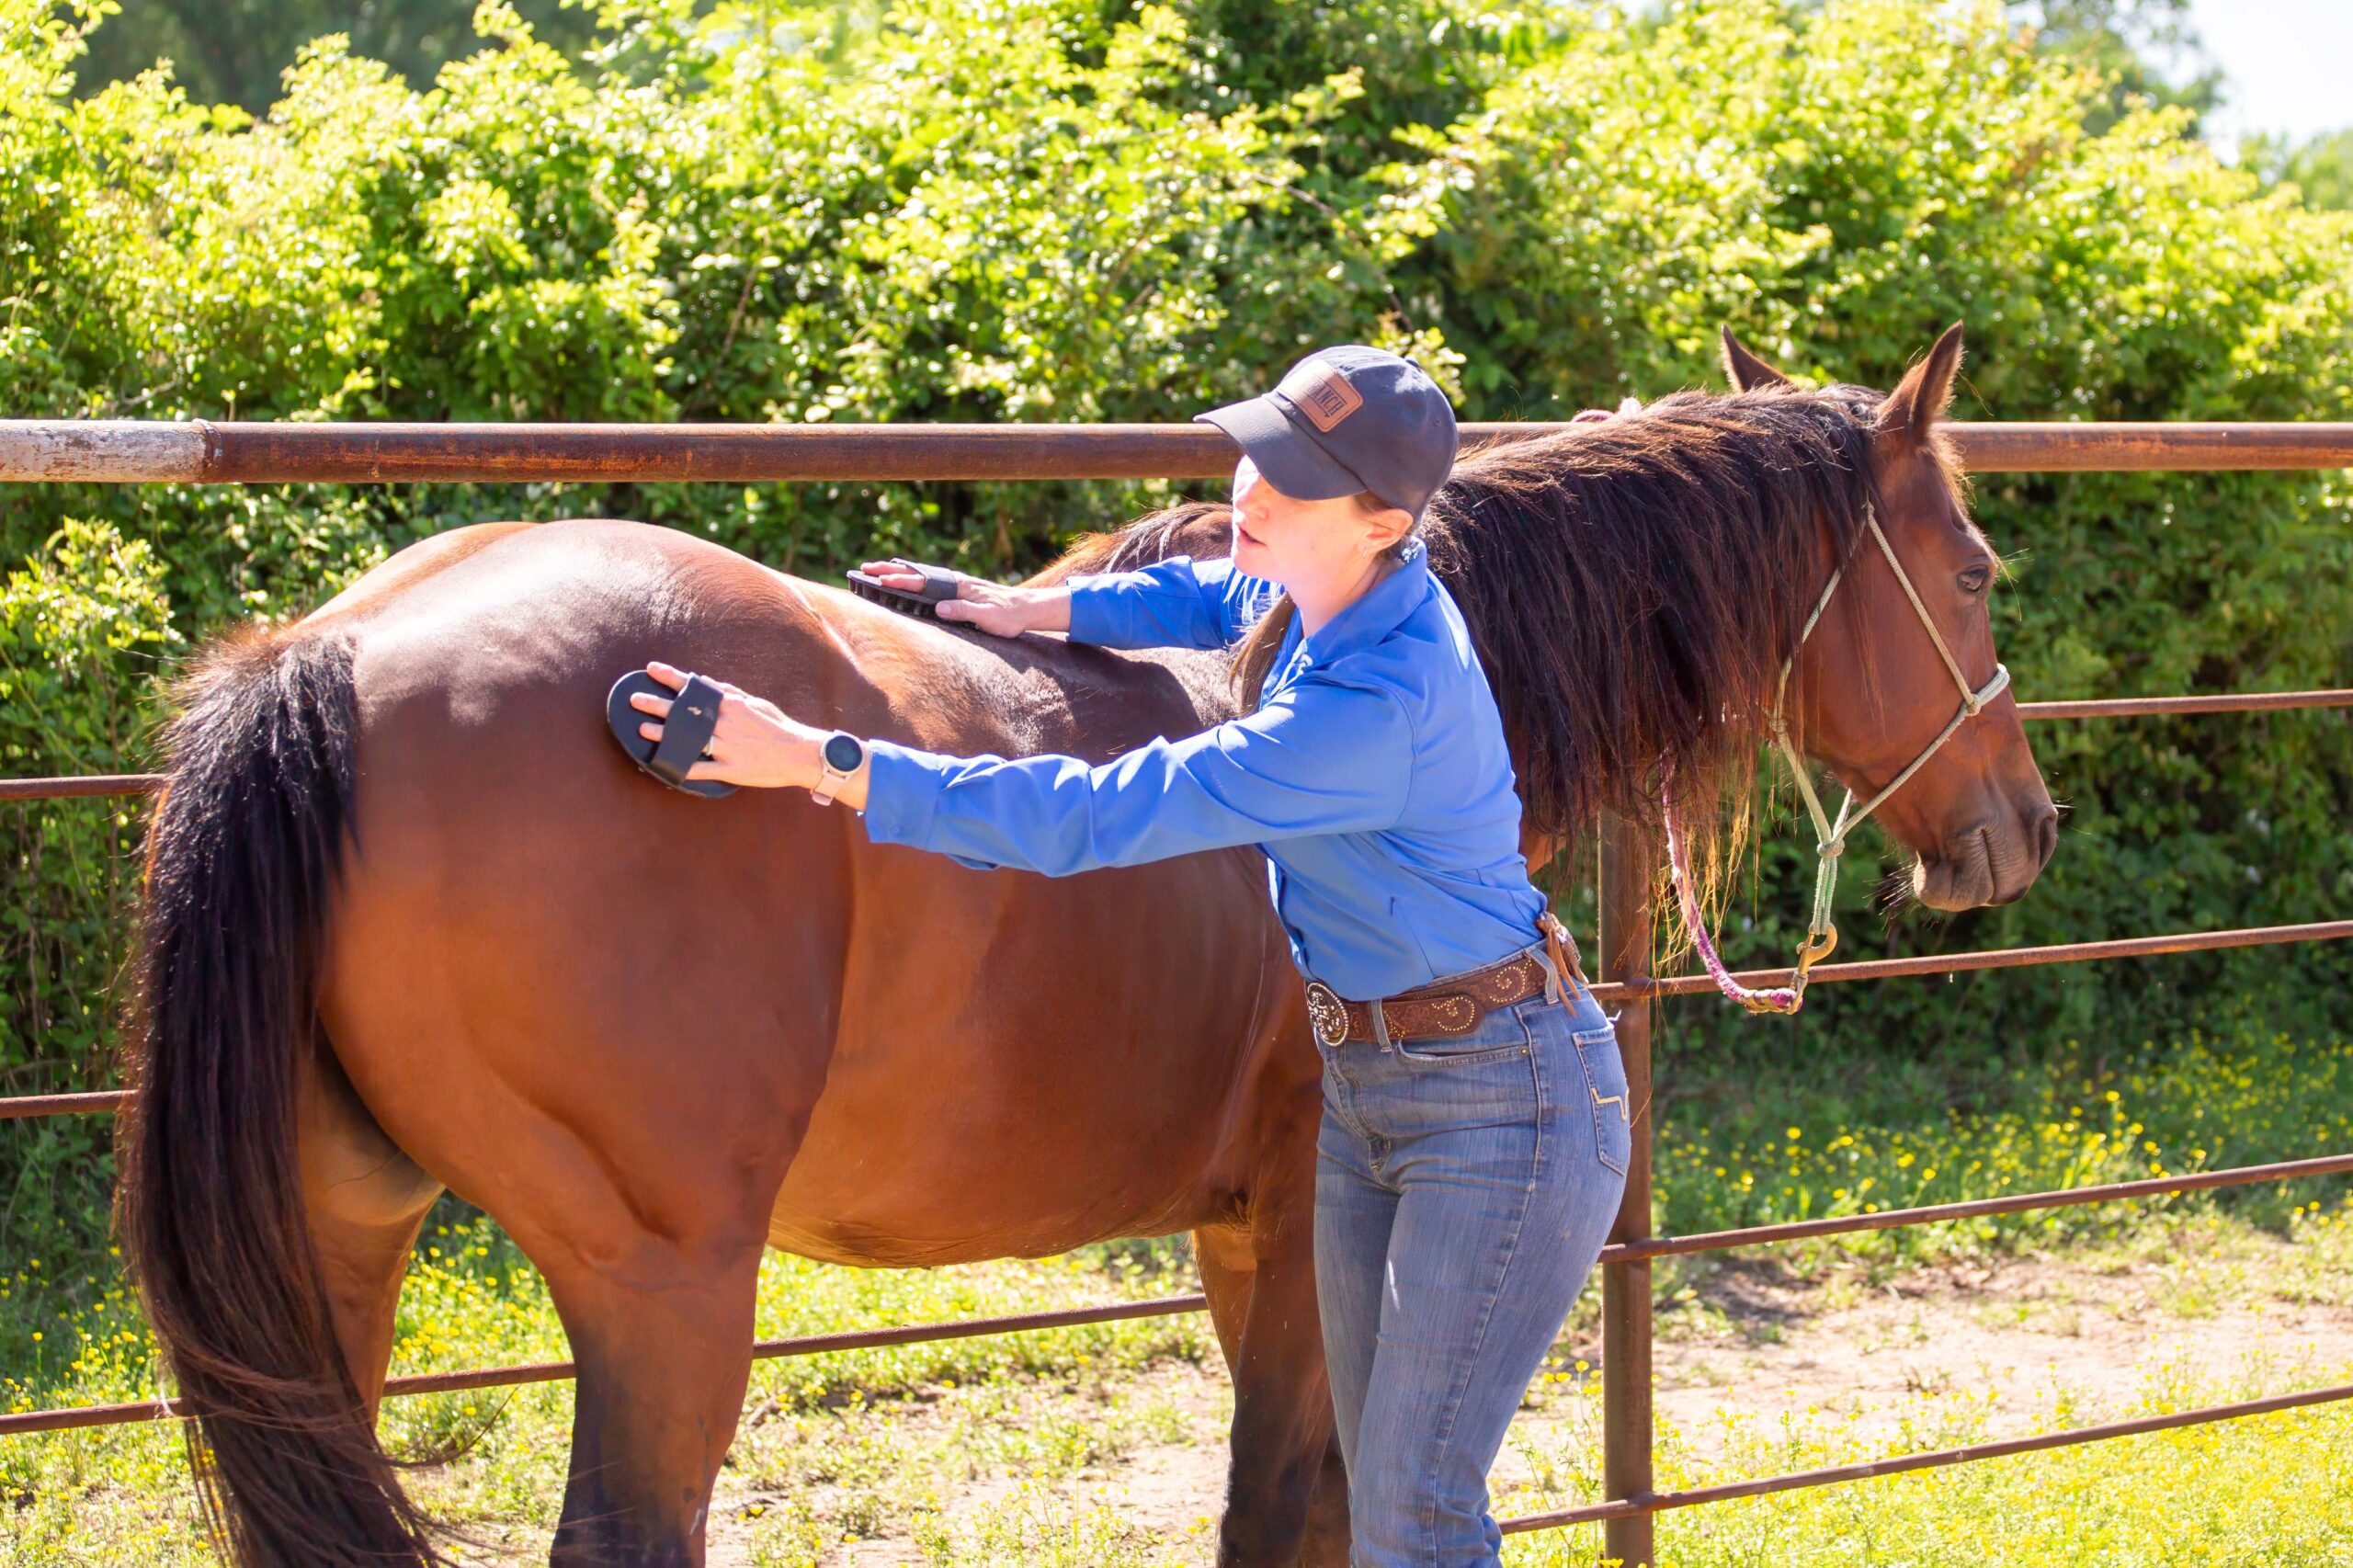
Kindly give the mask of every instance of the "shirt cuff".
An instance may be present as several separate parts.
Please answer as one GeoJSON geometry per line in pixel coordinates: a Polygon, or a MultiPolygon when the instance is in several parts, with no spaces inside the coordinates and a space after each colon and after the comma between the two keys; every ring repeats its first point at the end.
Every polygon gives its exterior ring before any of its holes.
{"type": "Polygon", "coordinates": [[[927,848],[938,801],[953,758],[876,738],[866,741],[869,760],[867,796],[863,817],[870,841],[927,848]]]}
{"type": "Polygon", "coordinates": [[[1114,640],[1119,630],[1111,619],[1117,597],[1116,591],[1096,585],[1099,578],[1110,574],[1074,574],[1065,584],[1069,593],[1069,626],[1066,634],[1071,641],[1101,645],[1114,640]]]}

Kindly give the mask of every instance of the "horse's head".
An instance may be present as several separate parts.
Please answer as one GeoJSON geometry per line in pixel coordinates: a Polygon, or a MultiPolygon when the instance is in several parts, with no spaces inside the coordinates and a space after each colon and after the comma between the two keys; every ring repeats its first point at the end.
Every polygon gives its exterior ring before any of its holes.
{"type": "MultiPolygon", "coordinates": [[[[1791,678],[1792,727],[1806,751],[1867,803],[1925,756],[1873,812],[1888,834],[1917,854],[1911,890],[1923,905],[1949,911],[2014,901],[2025,894],[2055,847],[2057,814],[2024,735],[2013,694],[2003,688],[1954,724],[1998,666],[1987,605],[2001,562],[1965,509],[1965,487],[1953,456],[1933,428],[1949,402],[1962,351],[1962,329],[1957,324],[1879,404],[1870,449],[1885,551],[1866,526],[1848,543],[1834,600],[1802,646],[1791,678]]],[[[1787,380],[1725,332],[1727,371],[1742,392],[1784,383],[1787,380]]],[[[1824,559],[1823,582],[1838,562],[1824,559]]]]}

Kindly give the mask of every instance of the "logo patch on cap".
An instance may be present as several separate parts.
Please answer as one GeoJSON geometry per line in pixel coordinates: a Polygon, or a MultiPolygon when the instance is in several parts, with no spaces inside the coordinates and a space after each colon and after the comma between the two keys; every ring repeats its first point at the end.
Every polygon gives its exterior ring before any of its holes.
{"type": "Polygon", "coordinates": [[[1321,432],[1328,434],[1363,404],[1363,397],[1336,369],[1322,364],[1308,364],[1297,368],[1277,387],[1321,432]]]}

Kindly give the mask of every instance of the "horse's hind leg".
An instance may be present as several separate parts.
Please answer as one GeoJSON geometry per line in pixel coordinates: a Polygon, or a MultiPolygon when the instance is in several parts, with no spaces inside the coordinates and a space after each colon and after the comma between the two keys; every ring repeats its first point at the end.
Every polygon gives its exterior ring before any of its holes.
{"type": "Polygon", "coordinates": [[[333,1054],[323,1046],[313,1051],[298,1088],[298,1145],[305,1210],[337,1338],[350,1376],[371,1421],[380,1402],[392,1348],[399,1291],[420,1225],[442,1188],[382,1131],[359,1100],[333,1054]]]}
{"type": "Polygon", "coordinates": [[[666,1568],[701,1563],[711,1490],[740,1416],[749,1372],[760,1247],[756,1244],[730,1256],[695,1256],[648,1235],[622,1271],[567,1270],[549,1278],[578,1367],[572,1469],[551,1560],[554,1564],[666,1568]]]}

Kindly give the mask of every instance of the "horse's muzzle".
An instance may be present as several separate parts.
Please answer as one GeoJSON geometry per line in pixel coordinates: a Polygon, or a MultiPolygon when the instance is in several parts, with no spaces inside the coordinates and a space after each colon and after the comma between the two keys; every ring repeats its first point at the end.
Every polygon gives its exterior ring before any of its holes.
{"type": "Polygon", "coordinates": [[[2056,848],[2057,811],[2045,805],[2029,820],[1999,824],[1982,823],[1952,836],[1936,856],[1921,855],[1913,870],[1913,893],[1927,907],[1949,912],[2014,903],[2027,893],[2056,848]]]}

